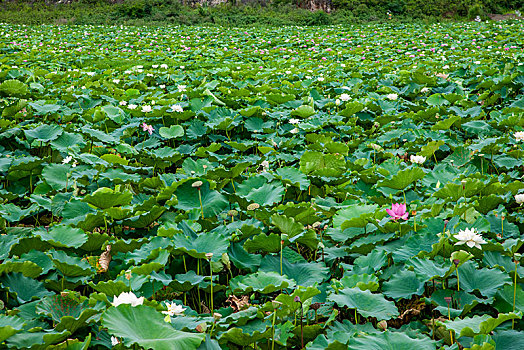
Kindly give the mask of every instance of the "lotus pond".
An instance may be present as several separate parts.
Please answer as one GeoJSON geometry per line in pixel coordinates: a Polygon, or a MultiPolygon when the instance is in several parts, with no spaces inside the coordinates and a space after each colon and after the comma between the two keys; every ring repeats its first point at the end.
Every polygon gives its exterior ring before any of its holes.
{"type": "Polygon", "coordinates": [[[159,27],[0,26],[0,349],[314,349],[524,349],[524,344],[523,183],[524,101],[524,23],[520,21],[429,24],[377,24],[367,26],[247,29],[159,27]]]}

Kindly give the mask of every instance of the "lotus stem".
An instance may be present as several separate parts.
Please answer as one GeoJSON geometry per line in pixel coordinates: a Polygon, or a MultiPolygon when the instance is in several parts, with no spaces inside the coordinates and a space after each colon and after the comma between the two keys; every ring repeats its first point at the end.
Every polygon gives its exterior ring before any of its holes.
{"type": "Polygon", "coordinates": [[[271,349],[274,350],[275,340],[275,330],[276,316],[276,309],[275,309],[273,314],[272,325],[272,344],[271,349]]]}
{"type": "Polygon", "coordinates": [[[358,315],[356,307],[354,311],[355,315],[355,324],[358,324],[359,323],[358,319],[358,315]]]}
{"type": "Polygon", "coordinates": [[[280,257],[280,273],[282,277],[283,274],[283,244],[284,242],[281,238],[281,242],[280,257]]]}
{"type": "MultiPolygon", "coordinates": [[[[517,276],[517,267],[518,261],[516,258],[514,261],[515,265],[514,276],[514,286],[513,305],[513,313],[515,313],[516,298],[517,276]]],[[[512,331],[514,328],[514,323],[515,323],[514,319],[512,319],[512,331]]]]}
{"type": "Polygon", "coordinates": [[[211,313],[213,316],[214,312],[214,302],[213,285],[213,272],[212,270],[211,259],[209,260],[210,266],[210,283],[211,281],[210,287],[211,298],[210,296],[211,313]]]}
{"type": "Polygon", "coordinates": [[[202,219],[204,219],[204,213],[201,194],[200,186],[198,189],[199,199],[201,210],[202,219]]]}
{"type": "Polygon", "coordinates": [[[457,279],[457,291],[460,291],[460,283],[459,276],[459,272],[458,265],[456,269],[457,279]]]}

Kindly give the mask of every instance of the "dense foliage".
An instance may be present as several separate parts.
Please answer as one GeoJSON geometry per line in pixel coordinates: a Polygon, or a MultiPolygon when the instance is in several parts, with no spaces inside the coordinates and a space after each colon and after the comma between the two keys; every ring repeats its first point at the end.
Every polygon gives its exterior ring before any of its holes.
{"type": "Polygon", "coordinates": [[[523,21],[427,25],[387,23],[373,26],[295,27],[268,29],[93,27],[0,25],[0,348],[67,349],[143,347],[157,349],[301,349],[463,349],[524,349],[524,270],[522,266],[524,181],[523,177],[524,108],[523,21]]]}
{"type": "Polygon", "coordinates": [[[207,6],[207,1],[202,1],[202,5],[188,6],[192,1],[170,0],[128,0],[116,3],[108,0],[83,0],[64,3],[60,1],[32,1],[19,0],[0,3],[0,22],[20,24],[122,24],[142,25],[146,24],[209,25],[217,24],[226,26],[279,25],[307,25],[352,24],[364,22],[391,20],[395,21],[418,20],[433,22],[443,19],[455,20],[467,18],[473,20],[478,16],[486,20],[489,13],[511,13],[522,9],[523,3],[519,0],[494,0],[484,1],[462,0],[368,0],[301,1],[293,0],[257,1],[229,1],[216,6],[207,6]],[[325,11],[309,11],[313,5],[318,9],[325,11]],[[329,14],[323,12],[333,10],[329,14]]]}

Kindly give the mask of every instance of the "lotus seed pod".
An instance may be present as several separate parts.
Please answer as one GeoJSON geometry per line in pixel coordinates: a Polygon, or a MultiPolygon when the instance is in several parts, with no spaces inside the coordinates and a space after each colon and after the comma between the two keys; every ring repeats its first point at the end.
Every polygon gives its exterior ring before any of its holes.
{"type": "Polygon", "coordinates": [[[195,181],[192,185],[193,188],[200,188],[203,184],[203,182],[201,181],[195,181]]]}
{"type": "Polygon", "coordinates": [[[238,211],[233,209],[234,210],[229,210],[227,214],[228,216],[233,217],[237,216],[238,215],[238,211]]]}
{"type": "Polygon", "coordinates": [[[257,209],[261,206],[257,203],[252,203],[247,206],[247,210],[248,210],[252,211],[257,209]]]}

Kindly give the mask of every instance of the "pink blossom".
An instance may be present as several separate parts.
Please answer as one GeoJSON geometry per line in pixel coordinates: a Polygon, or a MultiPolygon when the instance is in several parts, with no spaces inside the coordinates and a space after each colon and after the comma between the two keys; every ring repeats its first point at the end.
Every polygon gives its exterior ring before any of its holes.
{"type": "Polygon", "coordinates": [[[144,122],[143,124],[142,122],[142,127],[143,131],[146,131],[150,134],[148,135],[152,135],[153,131],[154,130],[152,125],[148,125],[144,122]]]}
{"type": "Polygon", "coordinates": [[[395,222],[399,219],[407,220],[409,215],[407,211],[406,210],[406,204],[394,203],[391,209],[386,209],[386,211],[391,217],[395,222]]]}

